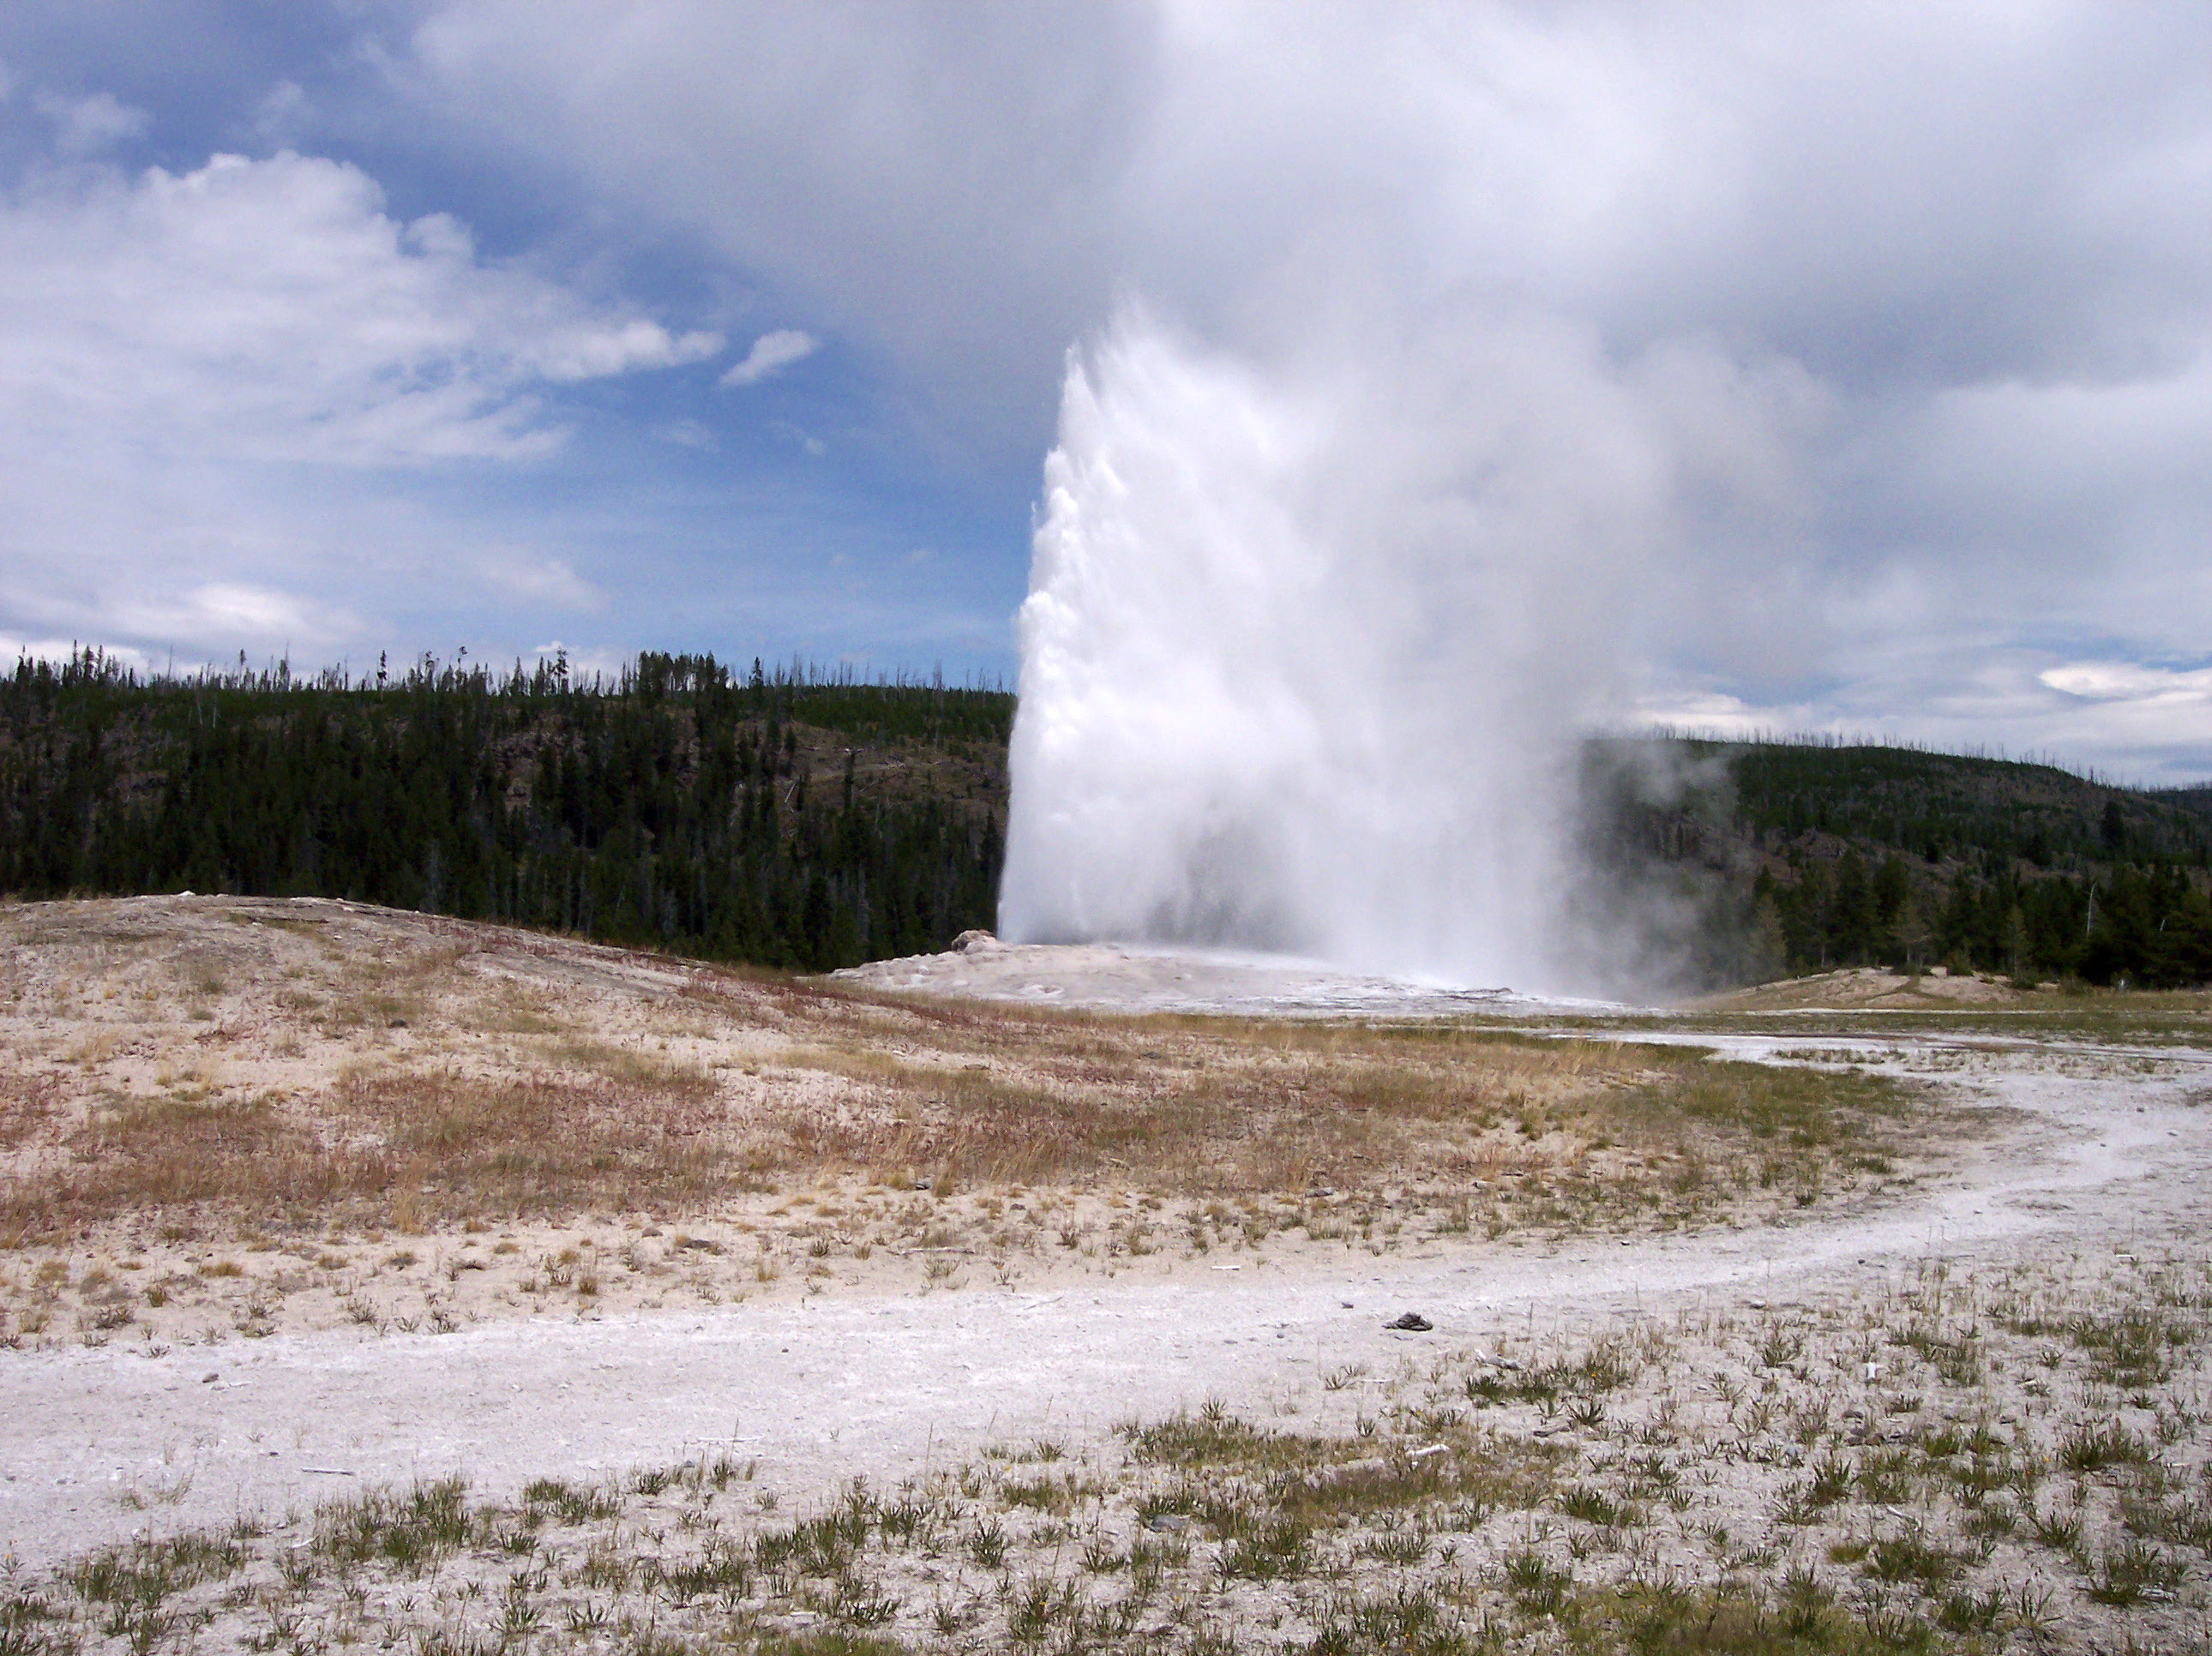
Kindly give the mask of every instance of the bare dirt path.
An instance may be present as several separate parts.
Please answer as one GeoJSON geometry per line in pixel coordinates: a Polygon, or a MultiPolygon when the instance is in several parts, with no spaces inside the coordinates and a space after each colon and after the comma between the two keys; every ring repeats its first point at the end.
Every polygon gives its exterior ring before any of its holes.
{"type": "MultiPolygon", "coordinates": [[[[535,1476],[595,1473],[725,1452],[755,1464],[757,1489],[801,1503],[857,1475],[886,1484],[1003,1441],[1047,1434],[1075,1439],[1214,1396],[1259,1414],[1295,1406],[1316,1424],[1348,1424],[1358,1399],[1325,1392],[1320,1377],[1547,1327],[1583,1329],[1703,1301],[1752,1304],[1851,1293],[1941,1256],[1966,1263],[2122,1250],[2134,1234],[2212,1234],[2212,1112],[2192,1102],[2212,1080],[2212,1054],[2179,1048],[2136,1055],[1899,1037],[1874,1040],[1862,1056],[1959,1088],[2018,1113],[2014,1125],[1914,1195],[1841,1216],[1739,1229],[1518,1247],[1474,1239],[1294,1272],[1247,1258],[1232,1271],[1203,1260],[1047,1294],[974,1289],[908,1296],[847,1295],[573,1323],[501,1323],[449,1334],[366,1338],[353,1330],[148,1354],[115,1348],[0,1356],[0,1553],[33,1564],[131,1535],[222,1523],[240,1512],[296,1513],[363,1485],[464,1472],[479,1492],[498,1495],[535,1476]],[[1384,1319],[1413,1307],[1437,1323],[1427,1337],[1384,1332],[1384,1319]]],[[[1753,1057],[1844,1046],[1834,1038],[1698,1036],[1753,1057]]]]}

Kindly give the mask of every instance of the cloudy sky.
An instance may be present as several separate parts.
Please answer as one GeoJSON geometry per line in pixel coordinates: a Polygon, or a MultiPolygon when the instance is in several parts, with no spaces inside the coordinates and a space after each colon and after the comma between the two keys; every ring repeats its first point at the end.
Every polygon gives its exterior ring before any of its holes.
{"type": "MultiPolygon", "coordinates": [[[[1420,363],[1419,407],[1477,434],[1449,447],[1478,507],[1484,455],[1588,405],[1515,379],[1582,386],[1634,452],[1554,440],[1553,471],[1632,490],[1668,525],[1607,555],[1610,716],[1723,727],[1838,728],[2058,756],[2146,780],[2212,776],[2212,18],[2203,5],[1087,5],[504,0],[13,0],[0,26],[0,651],[94,642],[150,663],[526,656],[558,642],[586,663],[655,646],[1012,678],[1034,516],[1070,357],[1132,318],[1299,395],[1382,409],[1393,376],[1420,363]]],[[[1540,554],[1571,573],[1585,553],[1565,519],[1540,554]]]]}

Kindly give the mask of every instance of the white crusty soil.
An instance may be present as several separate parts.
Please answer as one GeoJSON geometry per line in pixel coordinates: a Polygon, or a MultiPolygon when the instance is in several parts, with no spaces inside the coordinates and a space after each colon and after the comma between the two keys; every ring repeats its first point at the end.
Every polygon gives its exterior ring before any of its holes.
{"type": "MultiPolygon", "coordinates": [[[[1686,1309],[1875,1294],[1940,1258],[1961,1268],[2094,1259],[2142,1236],[2210,1235],[2212,1053],[1935,1038],[1886,1034],[1852,1052],[1835,1037],[1693,1037],[1757,1057],[1805,1046],[1936,1080],[1965,1098],[2014,1112],[2008,1129],[1966,1151],[1949,1173],[1875,1210],[1747,1228],[1556,1243],[1440,1238],[1412,1257],[1308,1254],[1279,1265],[1254,1257],[1140,1259],[1124,1276],[1048,1289],[830,1284],[823,1293],[706,1308],[494,1322],[443,1335],[335,1329],[218,1344],[0,1351],[0,1553],[37,1565],[120,1537],[224,1522],[240,1512],[301,1512],[342,1489],[461,1471],[478,1495],[498,1495],[538,1475],[594,1474],[725,1450],[757,1465],[757,1487],[801,1503],[859,1474],[886,1485],[996,1442],[1048,1431],[1076,1439],[1214,1397],[1255,1415],[1300,1398],[1311,1423],[1347,1425],[1350,1404],[1322,1393],[1318,1377],[1351,1364],[1386,1365],[1409,1349],[1468,1350],[1550,1330],[1586,1333],[1686,1309]],[[1434,1319],[1433,1336],[1389,1334],[1383,1320],[1411,1307],[1434,1319]]],[[[1150,955],[1025,949],[994,992],[1087,999],[1123,970],[1134,980],[1123,1004],[1152,1004],[1166,972],[1196,1001],[1217,1005],[1256,995],[1249,967],[1150,955]]]]}

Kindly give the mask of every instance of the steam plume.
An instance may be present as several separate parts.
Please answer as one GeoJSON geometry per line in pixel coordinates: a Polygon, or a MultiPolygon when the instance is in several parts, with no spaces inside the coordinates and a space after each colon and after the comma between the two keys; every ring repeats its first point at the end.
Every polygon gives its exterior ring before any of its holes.
{"type": "Polygon", "coordinates": [[[1632,677],[1632,614],[1673,589],[1661,573],[1687,557],[1690,494],[1743,501],[1775,475],[1790,387],[1697,348],[1674,344],[1614,365],[1587,331],[1544,317],[1431,318],[1390,338],[1306,346],[1270,367],[1201,349],[1133,308],[1087,354],[1072,355],[1020,623],[1023,657],[1000,929],[1016,941],[1146,940],[1298,952],[1359,970],[1554,990],[1586,985],[1602,948],[1567,925],[1572,737],[1632,677]]]}

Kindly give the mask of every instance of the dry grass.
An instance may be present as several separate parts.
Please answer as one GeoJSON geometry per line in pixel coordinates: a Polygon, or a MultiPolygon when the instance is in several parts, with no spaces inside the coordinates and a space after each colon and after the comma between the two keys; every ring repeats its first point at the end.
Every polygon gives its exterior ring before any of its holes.
{"type": "Polygon", "coordinates": [[[202,1067],[174,1066],[155,1095],[106,1095],[68,1124],[55,1084],[17,1082],[1,1098],[0,1130],[10,1149],[54,1149],[0,1186],[0,1228],[21,1234],[69,1229],[153,1210],[248,1213],[295,1227],[374,1222],[404,1193],[430,1222],[565,1217],[596,1210],[694,1215],[769,1179],[807,1179],[825,1172],[974,1186],[1114,1181],[1184,1197],[1386,1187],[1471,1192],[1513,1179],[1556,1183],[1587,1201],[1626,1197],[1695,1208],[1705,1167],[1757,1163],[1769,1187],[1809,1190],[1832,1175],[1839,1150],[1869,1154],[1906,1105],[1887,1081],[1716,1062],[1678,1050],[1444,1031],[1302,1028],[981,1014],[952,1022],[827,993],[805,1008],[819,1039],[788,1046],[752,1087],[604,1042],[564,1040],[543,1048],[519,1077],[369,1070],[305,1097],[228,1094],[202,1067]]]}
{"type": "MultiPolygon", "coordinates": [[[[1513,1240],[1540,1232],[1765,1219],[1883,1185],[1915,1100],[1895,1083],[1856,1073],[1729,1064],[1595,1030],[1546,1038],[1480,1028],[1132,1016],[900,999],[824,982],[702,966],[519,932],[325,903],[169,900],[0,908],[0,1244],[71,1261],[141,1259],[145,1284],[187,1272],[197,1285],[140,1304],[138,1330],[150,1341],[358,1317],[361,1260],[345,1250],[240,1279],[224,1303],[202,1299],[199,1252],[269,1237],[296,1253],[313,1238],[521,1228],[532,1251],[626,1229],[639,1262],[599,1281],[599,1304],[650,1307],[675,1293],[706,1300],[881,1277],[897,1260],[929,1290],[1042,1272],[1112,1272],[1146,1256],[1285,1247],[1394,1250],[1448,1233],[1513,1240]],[[727,1258],[644,1247],[664,1225],[720,1228],[727,1258]],[[803,1200],[836,1188],[842,1214],[803,1200]]],[[[507,1260],[465,1277],[416,1283],[404,1312],[382,1292],[377,1324],[535,1313],[555,1287],[507,1260]]],[[[110,1311],[64,1289],[35,1303],[0,1278],[0,1340],[106,1336],[110,1311]]]]}
{"type": "Polygon", "coordinates": [[[354,1078],[302,1107],[282,1107],[270,1100],[134,1100],[103,1107],[64,1141],[68,1159],[0,1189],[0,1228],[33,1233],[67,1230],[151,1210],[255,1216],[297,1228],[391,1224],[403,1203],[409,1223],[461,1223],[472,1217],[559,1218],[592,1209],[698,1210],[759,1180],[714,1133],[719,1112],[709,1083],[680,1081],[577,1083],[540,1077],[507,1083],[435,1077],[354,1078]]]}
{"type": "Polygon", "coordinates": [[[1794,1188],[1819,1182],[1840,1150],[1876,1156],[1879,1133],[1908,1110],[1905,1093],[1887,1080],[1714,1062],[1694,1052],[1593,1040],[1536,1040],[1480,1030],[1260,1024],[1229,1020],[1131,1019],[978,1010],[934,1022],[903,1056],[884,1051],[886,1032],[858,1005],[822,1009],[823,1022],[858,1026],[837,1045],[809,1044],[786,1055],[790,1066],[817,1068],[854,1083],[853,1107],[803,1126],[793,1145],[819,1162],[856,1168],[942,1168],[970,1182],[1028,1183],[1112,1178],[1185,1196],[1304,1191],[1311,1186],[1471,1188],[1508,1176],[1571,1179],[1620,1193],[1672,1184],[1661,1163],[1782,1157],[1794,1188]]]}
{"type": "Polygon", "coordinates": [[[0,1151],[12,1150],[38,1133],[52,1116],[60,1083],[54,1077],[0,1071],[0,1151]]]}

